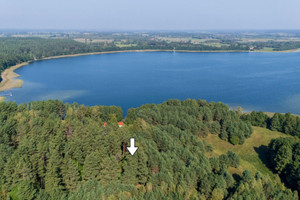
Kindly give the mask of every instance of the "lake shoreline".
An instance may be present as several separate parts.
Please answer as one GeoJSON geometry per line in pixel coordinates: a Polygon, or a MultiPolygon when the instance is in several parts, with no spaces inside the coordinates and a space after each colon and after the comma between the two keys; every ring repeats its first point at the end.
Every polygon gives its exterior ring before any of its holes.
{"type": "MultiPolygon", "coordinates": [[[[13,71],[15,70],[36,61],[48,60],[53,59],[72,57],[91,55],[108,54],[117,53],[138,52],[173,52],[173,50],[153,49],[147,50],[134,50],[114,51],[96,52],[84,53],[74,54],[55,56],[43,58],[21,63],[10,67],[9,68],[4,70],[1,74],[2,80],[0,84],[0,92],[15,88],[21,88],[24,82],[20,79],[15,79],[20,76],[16,73],[13,71]]],[[[186,50],[177,50],[174,52],[199,53],[229,53],[246,52],[250,52],[248,51],[234,50],[208,51],[186,50]]],[[[300,49],[296,49],[294,50],[282,51],[278,51],[279,53],[286,52],[299,52],[300,50],[300,49]]],[[[0,97],[0,102],[5,100],[5,97],[0,97]]]]}

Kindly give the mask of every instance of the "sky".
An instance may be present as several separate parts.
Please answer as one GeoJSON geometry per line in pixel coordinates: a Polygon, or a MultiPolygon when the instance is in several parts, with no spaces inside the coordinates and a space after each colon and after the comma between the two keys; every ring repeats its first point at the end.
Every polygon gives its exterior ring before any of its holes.
{"type": "Polygon", "coordinates": [[[76,0],[0,0],[0,29],[35,29],[90,30],[106,31],[117,30],[236,30],[271,29],[300,29],[300,0],[86,0],[82,1],[76,0]]]}

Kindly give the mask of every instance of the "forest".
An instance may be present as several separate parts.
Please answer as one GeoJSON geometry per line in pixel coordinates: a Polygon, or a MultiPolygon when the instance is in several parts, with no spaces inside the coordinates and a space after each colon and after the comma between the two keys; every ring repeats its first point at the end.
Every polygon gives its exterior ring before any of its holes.
{"type": "Polygon", "coordinates": [[[294,136],[300,138],[300,117],[295,115],[293,115],[290,113],[283,114],[279,113],[276,113],[271,117],[261,111],[260,112],[254,111],[253,111],[249,114],[247,113],[242,115],[241,118],[242,120],[250,122],[252,125],[267,128],[273,131],[277,131],[285,133],[285,134],[294,136]]]}
{"type": "MultiPolygon", "coordinates": [[[[246,170],[241,175],[230,173],[229,168],[233,169],[239,167],[241,161],[238,155],[231,150],[219,156],[207,156],[215,148],[201,139],[210,134],[217,134],[220,138],[236,145],[243,143],[252,133],[251,122],[243,120],[241,110],[231,110],[226,104],[187,99],[182,101],[176,100],[170,100],[161,104],[149,104],[130,109],[124,120],[121,108],[113,106],[95,106],[89,107],[75,103],[70,104],[55,100],[31,102],[27,104],[18,104],[11,102],[0,103],[0,182],[1,192],[0,199],[68,199],[72,200],[89,199],[223,199],[298,199],[297,187],[295,188],[296,177],[287,178],[292,187],[286,188],[281,181],[259,173],[246,170]],[[132,157],[127,150],[131,136],[135,138],[138,151],[132,157]],[[119,121],[125,122],[123,127],[117,126],[119,121]]],[[[286,147],[281,147],[282,140],[270,142],[274,170],[279,174],[299,172],[299,145],[293,140],[287,142],[286,147]],[[289,152],[288,157],[284,157],[285,151],[289,152]]]]}
{"type": "Polygon", "coordinates": [[[271,156],[270,161],[270,165],[272,169],[273,170],[280,175],[287,185],[292,189],[300,191],[300,142],[298,139],[292,138],[279,138],[271,141],[269,145],[269,148],[271,156]]]}
{"type": "Polygon", "coordinates": [[[82,43],[73,40],[63,39],[46,39],[35,37],[37,38],[23,38],[7,37],[1,38],[0,36],[0,72],[11,66],[24,62],[42,59],[46,57],[56,56],[63,55],[80,53],[84,53],[98,51],[102,51],[101,47],[91,47],[82,43]]]}

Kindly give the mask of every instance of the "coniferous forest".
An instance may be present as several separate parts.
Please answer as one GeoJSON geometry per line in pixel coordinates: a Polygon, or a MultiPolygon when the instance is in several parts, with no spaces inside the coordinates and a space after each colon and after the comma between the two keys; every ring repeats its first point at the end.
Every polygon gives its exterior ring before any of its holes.
{"type": "Polygon", "coordinates": [[[234,145],[243,144],[253,131],[251,125],[252,121],[245,119],[240,111],[236,111],[221,103],[207,102],[203,100],[188,100],[183,101],[175,100],[170,100],[159,105],[153,104],[130,109],[124,120],[121,108],[113,106],[96,106],[88,107],[83,105],[63,103],[57,100],[41,101],[18,105],[12,102],[0,103],[0,175],[1,199],[68,199],[72,200],[87,199],[264,199],[298,199],[299,183],[299,143],[297,139],[286,139],[280,138],[272,141],[269,146],[272,162],[271,168],[287,183],[285,187],[280,180],[271,178],[258,172],[246,170],[240,175],[230,173],[229,168],[233,169],[238,167],[241,161],[238,155],[231,150],[219,156],[208,156],[214,147],[201,140],[209,134],[216,134],[222,139],[234,145]],[[136,145],[139,149],[133,156],[128,153],[127,149],[131,137],[136,139],[136,145]],[[123,128],[118,126],[120,121],[124,122],[123,128]]]}

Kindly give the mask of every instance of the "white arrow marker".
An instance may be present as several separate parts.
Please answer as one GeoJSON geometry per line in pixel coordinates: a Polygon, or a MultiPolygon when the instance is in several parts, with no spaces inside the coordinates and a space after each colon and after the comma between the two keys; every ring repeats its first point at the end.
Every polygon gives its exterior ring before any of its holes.
{"type": "Polygon", "coordinates": [[[135,139],[134,138],[130,138],[130,147],[127,147],[128,150],[132,156],[133,156],[138,148],[138,147],[133,146],[135,145],[135,139]]]}

